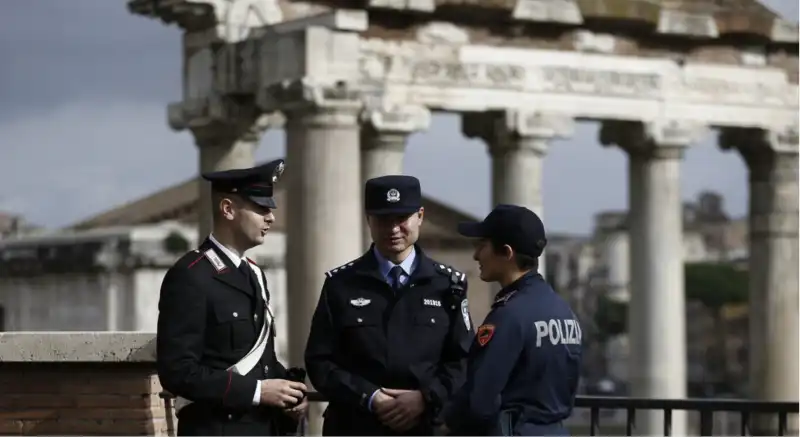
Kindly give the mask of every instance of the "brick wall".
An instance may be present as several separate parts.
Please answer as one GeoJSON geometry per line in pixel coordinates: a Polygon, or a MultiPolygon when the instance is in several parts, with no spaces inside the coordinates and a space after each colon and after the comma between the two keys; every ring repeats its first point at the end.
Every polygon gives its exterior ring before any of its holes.
{"type": "Polygon", "coordinates": [[[113,363],[4,363],[0,369],[0,435],[168,435],[168,430],[174,426],[174,419],[167,421],[164,400],[158,397],[161,387],[152,364],[113,363]]]}

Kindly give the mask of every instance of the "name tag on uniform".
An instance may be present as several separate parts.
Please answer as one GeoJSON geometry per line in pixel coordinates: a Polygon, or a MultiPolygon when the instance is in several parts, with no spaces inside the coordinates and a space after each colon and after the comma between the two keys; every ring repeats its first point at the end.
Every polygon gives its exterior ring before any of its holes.
{"type": "Polygon", "coordinates": [[[442,305],[440,300],[428,299],[423,299],[423,304],[426,306],[441,307],[442,305]]]}
{"type": "Polygon", "coordinates": [[[366,299],[362,297],[357,298],[359,299],[354,299],[350,300],[350,304],[353,306],[358,307],[363,307],[370,304],[371,300],[370,299],[366,299]]]}

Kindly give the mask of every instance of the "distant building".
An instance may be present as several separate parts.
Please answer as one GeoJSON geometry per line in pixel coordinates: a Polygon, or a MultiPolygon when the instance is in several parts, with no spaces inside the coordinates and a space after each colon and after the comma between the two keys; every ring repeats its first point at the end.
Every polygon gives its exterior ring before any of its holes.
{"type": "Polygon", "coordinates": [[[31,234],[40,230],[40,228],[29,223],[25,220],[23,216],[0,211],[0,240],[14,236],[31,234]]]}

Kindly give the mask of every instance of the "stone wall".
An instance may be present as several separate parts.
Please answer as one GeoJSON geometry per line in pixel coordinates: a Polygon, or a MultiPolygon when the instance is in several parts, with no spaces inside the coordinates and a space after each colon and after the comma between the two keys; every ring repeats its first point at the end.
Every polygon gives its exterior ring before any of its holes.
{"type": "Polygon", "coordinates": [[[0,333],[0,435],[168,435],[176,423],[174,416],[159,396],[161,386],[156,375],[154,333],[69,333],[0,333]]]}

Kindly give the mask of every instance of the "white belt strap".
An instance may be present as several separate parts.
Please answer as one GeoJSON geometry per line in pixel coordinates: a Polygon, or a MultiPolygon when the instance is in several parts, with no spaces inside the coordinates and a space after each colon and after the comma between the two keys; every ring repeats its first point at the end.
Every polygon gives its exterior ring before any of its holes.
{"type": "MultiPolygon", "coordinates": [[[[273,316],[268,304],[262,269],[250,263],[248,263],[255,273],[258,278],[262,297],[265,303],[264,316],[264,323],[260,332],[258,339],[249,352],[236,363],[226,370],[231,371],[240,375],[245,375],[251,371],[259,362],[269,341],[273,316]]],[[[174,406],[176,413],[188,405],[192,403],[192,401],[176,395],[174,406]]]]}

